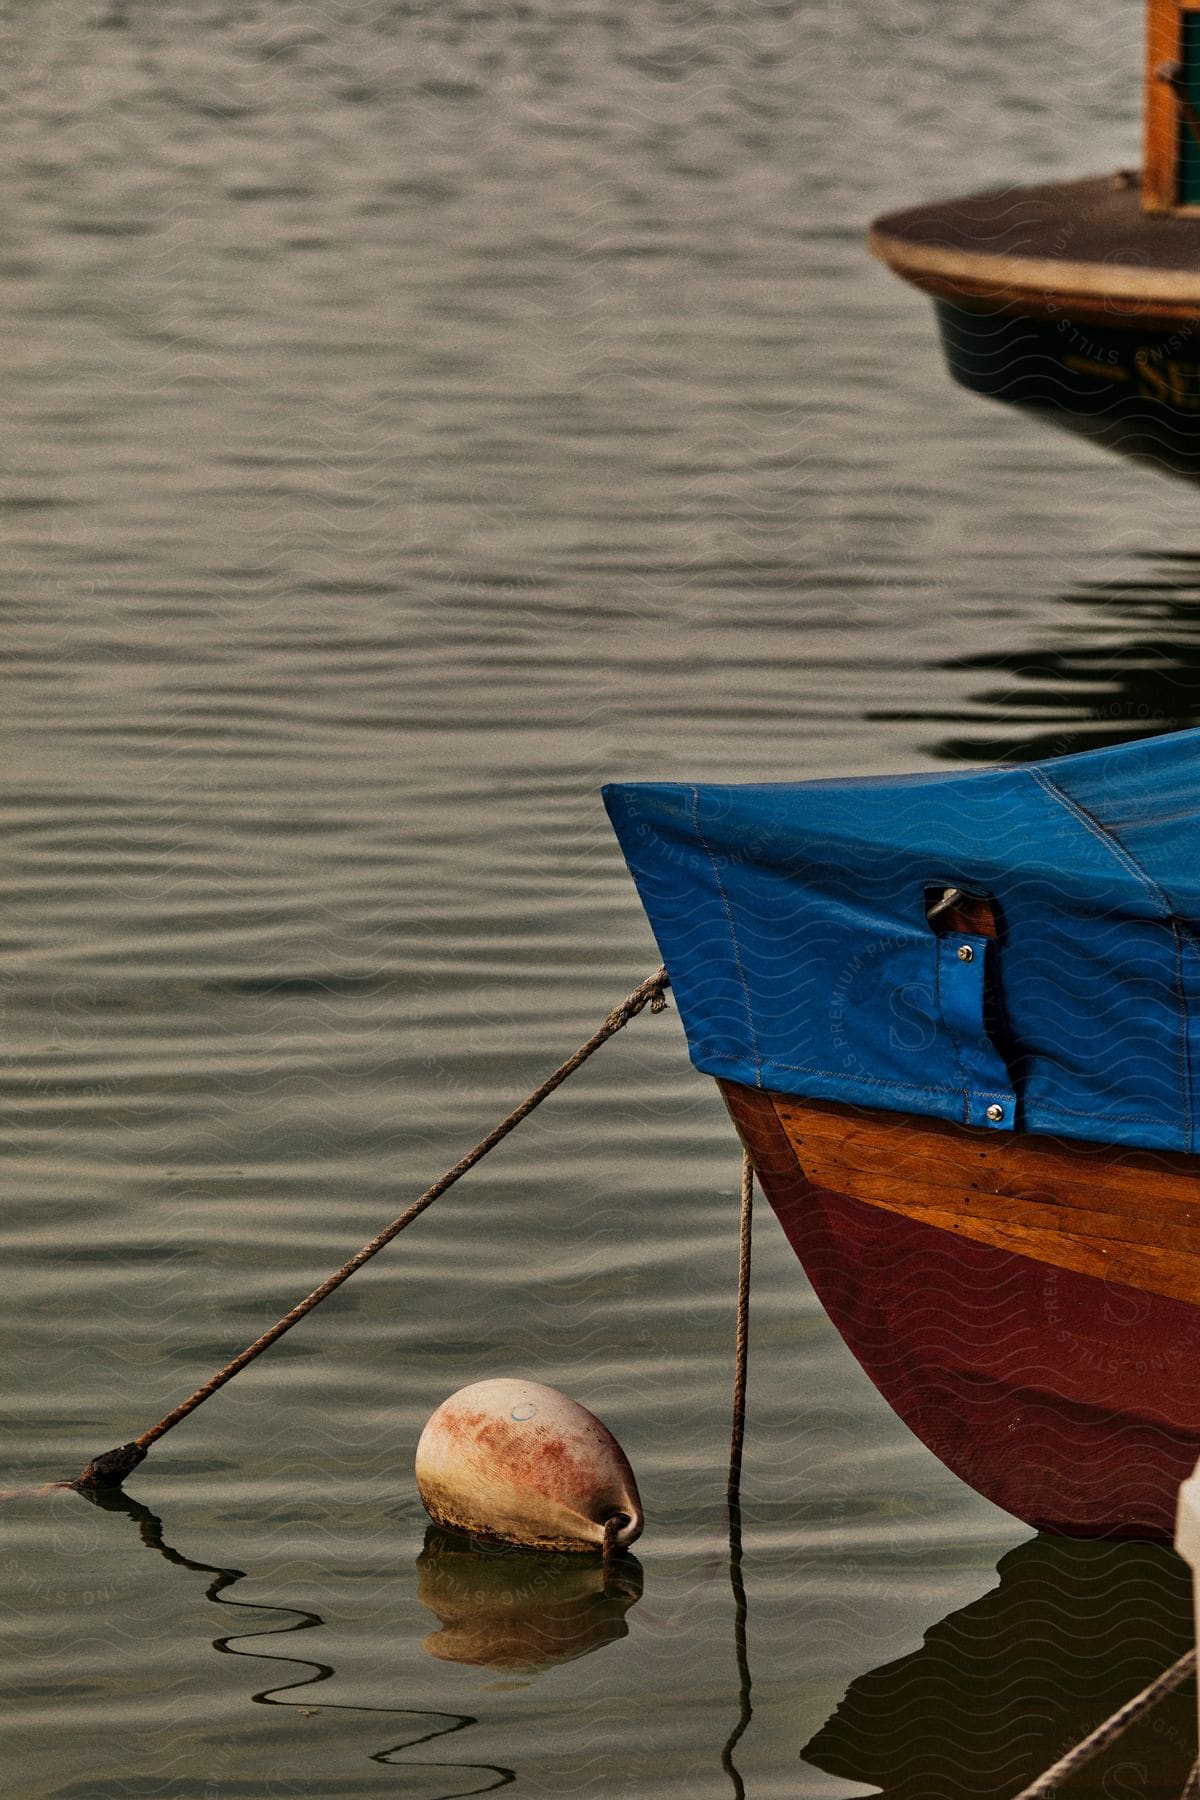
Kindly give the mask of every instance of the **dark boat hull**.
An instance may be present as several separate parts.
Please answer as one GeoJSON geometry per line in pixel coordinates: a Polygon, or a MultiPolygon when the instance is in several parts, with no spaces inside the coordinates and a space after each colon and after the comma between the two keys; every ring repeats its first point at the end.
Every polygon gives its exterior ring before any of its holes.
{"type": "Polygon", "coordinates": [[[1174,323],[1161,328],[1145,322],[1119,326],[1032,315],[1014,307],[990,308],[938,298],[935,307],[946,364],[955,381],[968,390],[1019,408],[1107,448],[1188,480],[1200,480],[1200,356],[1193,335],[1174,323]]]}
{"type": "Polygon", "coordinates": [[[886,1400],[941,1460],[979,1492],[1036,1528],[1069,1535],[1171,1539],[1178,1488],[1200,1456],[1200,1306],[1200,1234],[1193,1242],[1191,1198],[1195,1158],[1127,1154],[1108,1161],[1093,1146],[1027,1145],[967,1128],[795,1101],[722,1082],[727,1103],[755,1164],[759,1180],[830,1318],[886,1400]],[[1160,1195],[1174,1195],[1165,1248],[1158,1234],[1160,1195]],[[1144,1223],[1130,1197],[1145,1189],[1144,1223]],[[849,1138],[852,1150],[843,1156],[837,1133],[849,1138]]]}
{"type": "Polygon", "coordinates": [[[911,208],[875,222],[869,239],[874,254],[934,300],[949,370],[959,384],[1176,475],[1200,478],[1200,215],[1162,216],[1145,213],[1132,175],[1118,175],[972,195],[911,208]]]}

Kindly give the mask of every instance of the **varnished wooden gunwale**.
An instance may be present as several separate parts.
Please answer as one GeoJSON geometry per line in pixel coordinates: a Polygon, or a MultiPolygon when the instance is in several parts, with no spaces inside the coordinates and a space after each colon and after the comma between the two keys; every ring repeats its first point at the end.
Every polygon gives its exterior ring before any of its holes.
{"type": "Polygon", "coordinates": [[[1175,324],[1200,319],[1200,220],[1193,211],[1154,215],[1143,210],[1137,179],[1128,171],[1114,175],[938,201],[886,216],[873,223],[868,240],[871,252],[906,280],[937,297],[994,308],[1002,305],[1038,318],[1065,316],[1144,328],[1156,322],[1175,324]]]}
{"type": "Polygon", "coordinates": [[[1034,320],[1055,322],[1066,318],[1076,325],[1102,326],[1110,330],[1124,328],[1144,335],[1193,327],[1200,323],[1200,281],[1194,299],[1143,297],[1135,301],[1060,285],[1052,288],[1013,280],[1011,271],[987,272],[974,271],[955,278],[920,268],[918,260],[893,255],[873,231],[868,238],[869,251],[909,284],[936,300],[944,300],[981,313],[1007,312],[1034,320]],[[1114,314],[1114,299],[1121,309],[1114,314]]]}
{"type": "Polygon", "coordinates": [[[1180,1153],[1157,1153],[990,1131],[941,1121],[758,1093],[752,1103],[769,1110],[787,1140],[806,1179],[820,1189],[844,1195],[975,1242],[1018,1253],[1033,1260],[1168,1298],[1200,1304],[1200,1158],[1180,1153]]]}

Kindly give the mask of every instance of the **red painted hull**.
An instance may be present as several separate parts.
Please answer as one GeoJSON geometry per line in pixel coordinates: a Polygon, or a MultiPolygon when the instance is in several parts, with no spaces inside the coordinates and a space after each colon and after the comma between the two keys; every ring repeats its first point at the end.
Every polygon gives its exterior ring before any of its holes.
{"type": "Polygon", "coordinates": [[[983,1495],[1038,1529],[1081,1536],[1172,1538],[1178,1487],[1200,1459],[1200,1307],[1031,1259],[814,1185],[806,1179],[786,1138],[736,1087],[725,1086],[726,1099],[754,1158],[759,1181],[833,1323],[889,1404],[948,1467],[983,1495]]]}

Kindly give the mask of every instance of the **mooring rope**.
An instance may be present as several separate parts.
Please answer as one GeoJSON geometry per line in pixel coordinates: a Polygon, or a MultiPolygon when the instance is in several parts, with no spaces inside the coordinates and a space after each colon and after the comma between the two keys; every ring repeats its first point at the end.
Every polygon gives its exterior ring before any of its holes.
{"type": "Polygon", "coordinates": [[[729,1507],[740,1505],[740,1485],[745,1429],[753,1198],[753,1169],[748,1152],[744,1151],[742,1164],[736,1335],[733,1410],[727,1496],[729,1507]]]}
{"type": "Polygon", "coordinates": [[[294,1326],[391,1241],[495,1147],[605,1043],[648,1006],[653,1014],[666,1007],[666,991],[670,984],[665,968],[660,967],[607,1016],[600,1028],[461,1159],[381,1232],[178,1406],[137,1437],[93,1459],[70,1486],[118,1486],[145,1457],[149,1448],[294,1326]]]}
{"type": "Polygon", "coordinates": [[[733,1760],[735,1749],[752,1719],[751,1676],[748,1654],[748,1602],[743,1569],[740,1486],[746,1410],[753,1191],[753,1169],[748,1153],[744,1152],[742,1166],[733,1414],[727,1498],[729,1529],[729,1567],[734,1606],[734,1648],[738,1675],[739,1715],[721,1751],[722,1768],[730,1778],[736,1800],[745,1800],[745,1784],[733,1760]]]}
{"type": "Polygon", "coordinates": [[[1196,1652],[1193,1648],[1100,1725],[1075,1747],[1016,1796],[1013,1800],[1044,1800],[1058,1792],[1059,1786],[1121,1737],[1126,1730],[1152,1710],[1155,1705],[1184,1681],[1196,1668],[1196,1652]]]}

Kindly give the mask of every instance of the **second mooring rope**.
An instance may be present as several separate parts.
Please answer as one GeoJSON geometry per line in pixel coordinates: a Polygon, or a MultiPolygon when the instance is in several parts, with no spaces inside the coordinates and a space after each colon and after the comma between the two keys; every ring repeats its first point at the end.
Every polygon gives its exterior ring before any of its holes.
{"type": "Polygon", "coordinates": [[[93,1459],[70,1486],[118,1486],[145,1457],[150,1447],[294,1326],[391,1241],[474,1166],[603,1045],[648,1006],[653,1014],[664,1010],[669,979],[662,966],[610,1013],[598,1030],[460,1160],[392,1222],[287,1313],[178,1406],[137,1437],[93,1459]]]}
{"type": "Polygon", "coordinates": [[[745,1429],[746,1395],[748,1352],[753,1194],[753,1167],[748,1153],[743,1151],[739,1243],[739,1262],[733,1412],[727,1495],[729,1507],[740,1505],[740,1485],[745,1429]]]}
{"type": "Polygon", "coordinates": [[[734,1762],[734,1751],[752,1718],[751,1679],[748,1652],[748,1603],[742,1564],[741,1508],[740,1489],[747,1392],[750,1284],[754,1170],[748,1153],[744,1152],[742,1165],[734,1392],[727,1502],[729,1529],[729,1566],[734,1605],[734,1640],[739,1689],[739,1715],[722,1750],[722,1767],[731,1780],[736,1800],[745,1800],[745,1784],[734,1762]]]}
{"type": "Polygon", "coordinates": [[[1196,1652],[1193,1648],[1098,1727],[1063,1757],[1016,1796],[1013,1800],[1046,1800],[1057,1793],[1064,1782],[1116,1741],[1134,1724],[1193,1673],[1196,1666],[1196,1652]]]}

